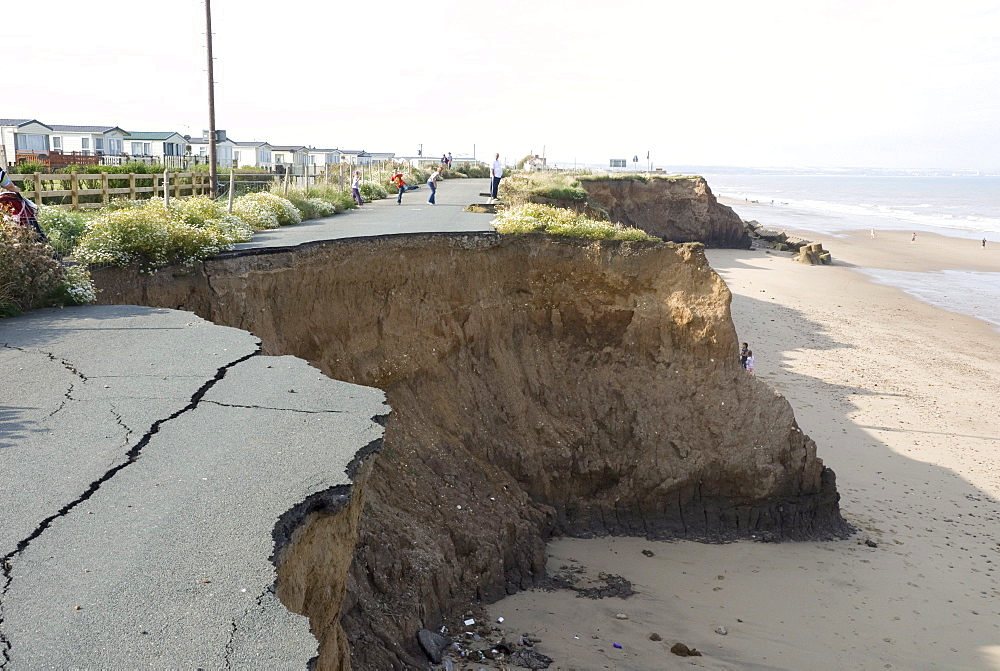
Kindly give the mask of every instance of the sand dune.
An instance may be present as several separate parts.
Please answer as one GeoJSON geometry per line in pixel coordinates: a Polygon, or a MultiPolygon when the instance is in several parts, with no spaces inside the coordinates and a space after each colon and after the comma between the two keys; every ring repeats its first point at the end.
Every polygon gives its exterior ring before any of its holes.
{"type": "Polygon", "coordinates": [[[789,261],[789,255],[761,251],[709,250],[710,261],[733,291],[733,315],[741,339],[750,342],[756,356],[756,374],[789,399],[801,426],[817,441],[821,458],[837,472],[844,516],[859,532],[847,541],[820,543],[702,545],[690,542],[658,543],[637,539],[558,540],[550,545],[550,573],[564,566],[585,567],[588,576],[607,571],[631,579],[638,594],[628,599],[577,599],[573,593],[537,591],[516,595],[490,607],[492,617],[504,616],[506,629],[535,633],[557,669],[661,669],[694,667],[716,669],[1000,669],[1000,360],[1000,331],[979,320],[932,307],[896,289],[872,283],[851,266],[912,270],[968,269],[1000,271],[1000,248],[981,251],[975,242],[921,234],[913,245],[907,232],[885,232],[872,241],[866,231],[835,238],[801,235],[824,243],[837,261],[833,267],[810,267],[789,261]],[[703,657],[680,658],[668,651],[678,641],[702,651],[703,657]]]}

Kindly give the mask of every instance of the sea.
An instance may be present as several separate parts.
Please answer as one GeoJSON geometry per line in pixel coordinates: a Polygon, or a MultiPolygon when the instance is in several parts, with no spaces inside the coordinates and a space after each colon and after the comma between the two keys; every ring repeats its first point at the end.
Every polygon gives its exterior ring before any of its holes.
{"type": "Polygon", "coordinates": [[[974,316],[1000,328],[1000,176],[962,175],[958,176],[831,174],[703,174],[716,196],[754,204],[752,208],[732,207],[745,219],[755,219],[770,228],[817,232],[836,237],[846,231],[903,230],[918,233],[927,232],[970,240],[970,248],[978,253],[980,245],[973,241],[987,240],[987,250],[996,250],[998,272],[947,270],[935,272],[915,272],[856,268],[878,282],[898,287],[916,298],[948,310],[974,316]]]}

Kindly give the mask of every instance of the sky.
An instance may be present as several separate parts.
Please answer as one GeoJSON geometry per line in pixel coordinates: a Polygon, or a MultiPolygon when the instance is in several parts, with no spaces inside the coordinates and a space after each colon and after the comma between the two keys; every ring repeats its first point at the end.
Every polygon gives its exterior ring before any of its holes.
{"type": "MultiPolygon", "coordinates": [[[[999,169],[1000,153],[1000,0],[820,0],[813,2],[774,0],[502,0],[441,0],[411,3],[326,0],[212,0],[216,93],[216,125],[237,140],[415,154],[491,157],[495,151],[510,163],[532,152],[558,165],[607,164],[611,158],[649,158],[653,165],[999,169]]],[[[9,78],[0,93],[0,118],[34,118],[48,124],[115,125],[131,131],[174,131],[193,135],[208,127],[204,0],[103,0],[99,3],[50,0],[25,6],[1,31],[9,78]]]]}

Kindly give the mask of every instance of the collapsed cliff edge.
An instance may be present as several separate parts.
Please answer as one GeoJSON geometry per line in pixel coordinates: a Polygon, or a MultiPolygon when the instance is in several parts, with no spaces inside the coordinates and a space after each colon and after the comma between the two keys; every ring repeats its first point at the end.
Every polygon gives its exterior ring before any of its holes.
{"type": "Polygon", "coordinates": [[[544,575],[546,541],[554,535],[638,535],[656,539],[820,539],[846,536],[850,529],[840,515],[834,475],[816,455],[816,444],[801,431],[786,400],[739,367],[728,289],[706,261],[701,245],[658,242],[593,241],[542,236],[502,236],[490,233],[389,236],[317,242],[290,249],[247,250],[214,257],[196,268],[168,270],[139,279],[131,271],[108,269],[95,272],[103,302],[188,309],[213,322],[250,331],[262,341],[265,354],[292,354],[311,362],[333,378],[382,389],[393,411],[364,487],[364,506],[356,536],[335,524],[312,527],[284,552],[296,561],[279,564],[278,596],[291,610],[308,615],[320,643],[319,668],[347,668],[342,624],[355,668],[426,667],[413,633],[422,628],[437,629],[445,615],[534,586],[544,575]],[[329,584],[322,562],[354,552],[342,608],[337,599],[344,585],[329,584]]]}
{"type": "Polygon", "coordinates": [[[532,194],[522,194],[524,199],[574,210],[592,217],[640,229],[653,236],[672,242],[699,242],[711,248],[727,248],[750,249],[751,237],[739,215],[729,206],[719,203],[704,177],[651,174],[631,174],[582,175],[575,177],[586,195],[586,199],[540,197],[532,194]]]}

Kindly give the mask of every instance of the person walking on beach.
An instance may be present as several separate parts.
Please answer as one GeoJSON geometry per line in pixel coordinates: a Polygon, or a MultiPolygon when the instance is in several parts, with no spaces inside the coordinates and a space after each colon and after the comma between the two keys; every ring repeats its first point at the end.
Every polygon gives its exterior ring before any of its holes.
{"type": "Polygon", "coordinates": [[[876,234],[874,228],[872,228],[870,233],[870,237],[873,239],[877,238],[876,237],[876,234]]]}
{"type": "Polygon", "coordinates": [[[361,175],[361,171],[355,171],[352,183],[352,194],[358,206],[362,206],[364,202],[360,193],[361,175]]]}
{"type": "Polygon", "coordinates": [[[985,250],[986,248],[986,242],[987,242],[986,238],[983,238],[982,243],[982,249],[985,250]]]}
{"type": "Polygon", "coordinates": [[[752,350],[746,349],[746,357],[744,367],[748,372],[753,373],[754,371],[754,358],[752,350]]]}
{"type": "Polygon", "coordinates": [[[916,238],[916,232],[913,232],[911,238],[911,244],[913,244],[915,242],[916,238]]]}
{"type": "Polygon", "coordinates": [[[397,171],[391,178],[391,182],[397,186],[398,192],[397,204],[401,204],[402,196],[406,188],[406,182],[404,181],[402,173],[397,171]]]}
{"type": "Polygon", "coordinates": [[[431,191],[427,204],[436,205],[435,199],[436,197],[437,182],[442,179],[442,172],[443,168],[439,167],[436,171],[432,173],[428,179],[427,184],[431,191]]]}
{"type": "Polygon", "coordinates": [[[746,366],[746,362],[748,355],[749,350],[748,343],[744,342],[741,347],[740,354],[740,363],[745,370],[746,366]]]}
{"type": "Polygon", "coordinates": [[[495,153],[495,158],[492,164],[490,173],[491,179],[491,200],[494,201],[498,198],[498,190],[500,181],[503,176],[503,166],[499,159],[499,153],[495,153]]]}

